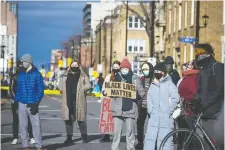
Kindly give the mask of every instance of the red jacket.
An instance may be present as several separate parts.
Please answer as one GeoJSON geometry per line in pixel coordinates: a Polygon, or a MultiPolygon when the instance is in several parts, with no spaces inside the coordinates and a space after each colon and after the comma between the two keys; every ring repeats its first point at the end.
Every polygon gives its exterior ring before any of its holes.
{"type": "MultiPolygon", "coordinates": [[[[178,89],[179,91],[180,97],[183,98],[184,102],[189,102],[196,96],[197,90],[198,76],[199,70],[188,70],[183,72],[183,76],[184,76],[180,84],[179,85],[178,89]]],[[[193,112],[189,109],[186,109],[186,112],[193,112]]]]}

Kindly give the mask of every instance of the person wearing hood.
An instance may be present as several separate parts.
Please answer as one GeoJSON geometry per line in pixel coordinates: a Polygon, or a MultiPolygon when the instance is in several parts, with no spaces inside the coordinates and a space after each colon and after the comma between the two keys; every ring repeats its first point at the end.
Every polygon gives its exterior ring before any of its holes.
{"type": "Polygon", "coordinates": [[[171,56],[167,56],[165,59],[166,70],[169,75],[170,75],[172,80],[175,85],[177,85],[177,84],[180,79],[179,72],[178,74],[177,70],[173,69],[174,61],[172,57],[171,56]]]}
{"type": "Polygon", "coordinates": [[[70,66],[66,73],[62,76],[59,84],[59,88],[63,96],[62,101],[61,110],[62,108],[62,116],[66,126],[67,138],[64,143],[65,144],[73,144],[72,138],[73,134],[73,122],[76,120],[78,123],[81,134],[82,140],[83,138],[83,143],[87,143],[87,128],[86,121],[87,113],[87,109],[86,92],[91,89],[91,85],[88,77],[84,71],[82,70],[78,59],[74,59],[70,65],[70,66]]]}
{"type": "MultiPolygon", "coordinates": [[[[18,75],[22,68],[22,64],[19,60],[17,63],[16,71],[15,73],[11,75],[10,79],[9,94],[9,95],[11,99],[11,106],[13,118],[13,126],[12,124],[13,130],[13,138],[14,138],[11,144],[14,145],[18,143],[19,126],[19,122],[18,109],[18,102],[16,102],[14,101],[16,92],[17,81],[18,75]]],[[[33,136],[31,123],[29,117],[28,118],[28,133],[29,131],[30,144],[35,144],[35,141],[33,136]]]]}
{"type": "MultiPolygon", "coordinates": [[[[183,124],[180,124],[179,128],[185,128],[194,129],[195,126],[194,123],[197,118],[198,110],[195,110],[191,102],[195,97],[197,92],[198,82],[198,76],[199,70],[196,65],[196,63],[194,60],[186,64],[186,70],[183,70],[182,72],[182,76],[183,76],[182,80],[178,86],[178,90],[181,98],[182,104],[185,110],[185,116],[178,117],[181,118],[179,122],[183,124]]],[[[193,141],[192,146],[192,150],[199,150],[198,143],[193,141]]],[[[182,139],[183,137],[179,138],[182,139]]]]}
{"type": "MultiPolygon", "coordinates": [[[[179,96],[177,87],[176,87],[172,81],[171,77],[167,74],[166,73],[166,67],[164,63],[159,63],[155,65],[154,70],[154,79],[150,86],[147,97],[147,110],[150,116],[147,127],[147,131],[146,133],[144,146],[144,150],[155,150],[155,146],[157,150],[158,150],[161,143],[164,138],[169,132],[173,131],[174,128],[172,115],[175,110],[176,109],[179,102],[179,96]]],[[[170,139],[165,145],[165,149],[168,150],[173,150],[174,148],[173,149],[172,139],[170,139]]]]}
{"type": "Polygon", "coordinates": [[[20,134],[23,147],[26,150],[28,150],[28,145],[29,147],[28,140],[28,118],[29,116],[32,126],[33,134],[36,145],[37,150],[41,149],[43,145],[42,139],[41,126],[40,117],[38,111],[38,107],[44,95],[44,86],[43,79],[41,74],[38,70],[33,64],[32,58],[30,54],[26,54],[22,56],[21,60],[23,68],[23,70],[18,73],[16,89],[16,92],[14,100],[16,102],[18,102],[19,125],[20,130],[20,134]]]}
{"type": "MultiPolygon", "coordinates": [[[[196,44],[195,47],[195,55],[197,62],[197,66],[201,67],[198,80],[198,87],[196,96],[193,101],[193,103],[204,115],[202,123],[204,128],[207,132],[212,140],[214,140],[219,149],[223,149],[224,147],[224,64],[219,62],[215,60],[214,55],[214,51],[213,47],[209,44],[208,43],[204,43],[202,44],[196,44]]],[[[210,149],[206,143],[206,150],[210,149]]]]}
{"type": "MultiPolygon", "coordinates": [[[[105,91],[105,84],[106,82],[110,82],[115,80],[115,77],[118,72],[120,72],[120,63],[119,61],[115,61],[114,63],[113,61],[112,70],[111,74],[108,74],[105,78],[102,88],[102,92],[103,96],[106,96],[105,91]]],[[[105,134],[100,140],[100,142],[110,142],[111,140],[110,141],[110,136],[109,134],[105,134]]]]}
{"type": "Polygon", "coordinates": [[[144,75],[141,79],[144,90],[145,88],[146,93],[145,97],[140,101],[139,106],[139,115],[137,121],[137,134],[138,144],[136,145],[136,149],[143,149],[144,141],[144,127],[145,121],[148,115],[147,110],[147,93],[152,81],[153,77],[153,75],[154,69],[152,64],[148,62],[144,62],[141,67],[142,74],[144,75]]]}
{"type": "Polygon", "coordinates": [[[122,61],[120,65],[120,72],[116,73],[114,81],[117,82],[123,82],[136,85],[136,89],[137,99],[126,98],[118,97],[114,97],[112,100],[111,107],[112,115],[114,119],[114,132],[113,141],[111,147],[112,150],[119,150],[119,147],[121,136],[124,121],[126,124],[126,132],[127,150],[134,150],[135,148],[135,128],[136,120],[138,116],[138,105],[137,107],[138,100],[140,100],[146,95],[145,90],[142,85],[140,78],[132,72],[131,68],[131,64],[126,56],[122,61]]]}

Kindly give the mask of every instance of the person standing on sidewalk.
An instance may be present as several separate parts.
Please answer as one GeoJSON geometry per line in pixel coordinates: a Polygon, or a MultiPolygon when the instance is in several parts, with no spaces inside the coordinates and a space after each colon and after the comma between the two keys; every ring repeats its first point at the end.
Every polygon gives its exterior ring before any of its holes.
{"type": "Polygon", "coordinates": [[[87,109],[86,92],[91,89],[91,85],[88,77],[84,71],[82,70],[78,59],[74,59],[76,60],[73,60],[67,72],[62,77],[60,81],[59,88],[62,94],[63,94],[62,105],[62,116],[65,122],[67,135],[67,139],[65,140],[64,144],[73,144],[72,138],[73,134],[73,122],[76,120],[78,123],[83,141],[83,143],[88,143],[87,138],[87,125],[86,123],[87,109]]]}
{"type": "MultiPolygon", "coordinates": [[[[114,63],[113,61],[112,70],[111,74],[108,74],[105,78],[102,88],[102,92],[103,96],[107,96],[105,94],[105,83],[108,82],[114,81],[115,79],[116,74],[120,71],[120,63],[119,61],[115,61],[114,63]]],[[[100,140],[100,142],[110,142],[111,140],[110,141],[110,136],[109,134],[105,134],[100,140]]]]}
{"type": "Polygon", "coordinates": [[[20,134],[22,142],[23,147],[27,150],[29,146],[28,141],[28,118],[29,116],[32,125],[33,133],[36,144],[36,146],[37,150],[41,150],[43,145],[42,138],[41,127],[40,116],[39,118],[38,108],[39,104],[42,99],[44,95],[44,86],[43,79],[41,74],[38,70],[33,64],[32,58],[30,54],[26,54],[22,56],[21,60],[23,68],[23,70],[18,74],[16,90],[15,98],[15,102],[18,102],[19,125],[20,129],[20,134]]]}
{"type": "MultiPolygon", "coordinates": [[[[18,75],[21,70],[22,66],[21,62],[18,62],[17,65],[16,72],[11,76],[10,81],[9,92],[11,100],[11,106],[13,118],[13,126],[12,124],[13,132],[13,138],[14,138],[11,144],[14,145],[18,143],[18,139],[19,125],[18,107],[18,102],[14,102],[16,92],[16,88],[18,75]]],[[[35,141],[33,137],[32,128],[31,123],[29,117],[28,119],[28,129],[30,140],[30,144],[35,144],[35,141]]]]}
{"type": "Polygon", "coordinates": [[[171,56],[167,56],[165,59],[166,70],[167,72],[170,76],[174,84],[177,85],[177,84],[180,79],[179,72],[178,74],[177,70],[173,69],[174,61],[172,57],[171,56]]]}
{"type": "Polygon", "coordinates": [[[145,88],[146,94],[145,96],[139,104],[139,112],[137,122],[137,132],[138,144],[136,145],[136,149],[143,149],[144,135],[144,127],[145,121],[148,115],[147,110],[147,93],[152,81],[154,69],[152,64],[148,62],[144,62],[141,67],[142,74],[144,75],[141,79],[143,87],[145,88]]]}
{"type": "Polygon", "coordinates": [[[111,107],[112,115],[114,119],[114,134],[113,141],[111,147],[112,150],[119,150],[119,147],[121,136],[124,121],[126,124],[126,132],[127,150],[135,150],[135,128],[136,120],[138,116],[138,105],[137,107],[138,100],[141,100],[145,95],[146,94],[142,84],[140,78],[132,72],[131,68],[131,64],[126,56],[122,61],[120,65],[120,72],[116,74],[114,82],[122,82],[130,84],[134,84],[136,87],[136,92],[137,98],[135,99],[128,98],[116,97],[112,99],[111,107]]]}

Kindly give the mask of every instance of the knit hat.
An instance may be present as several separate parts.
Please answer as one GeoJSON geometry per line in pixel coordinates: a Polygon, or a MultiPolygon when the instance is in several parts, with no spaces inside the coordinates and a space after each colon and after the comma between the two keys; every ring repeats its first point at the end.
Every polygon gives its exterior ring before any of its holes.
{"type": "Polygon", "coordinates": [[[166,68],[165,63],[161,62],[159,63],[154,66],[154,70],[156,70],[161,71],[165,73],[166,72],[166,68]]]}
{"type": "Polygon", "coordinates": [[[121,63],[120,66],[120,68],[127,68],[131,69],[131,64],[128,59],[129,58],[125,57],[124,58],[121,63]]]}
{"type": "Polygon", "coordinates": [[[33,62],[32,58],[30,54],[26,54],[22,56],[21,61],[22,62],[27,62],[31,64],[33,63],[33,62]]]}

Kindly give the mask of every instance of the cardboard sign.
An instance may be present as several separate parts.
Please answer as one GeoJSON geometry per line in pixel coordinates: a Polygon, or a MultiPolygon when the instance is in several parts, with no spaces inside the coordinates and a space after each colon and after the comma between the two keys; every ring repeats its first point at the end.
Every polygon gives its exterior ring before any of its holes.
{"type": "Polygon", "coordinates": [[[105,85],[105,89],[107,93],[107,96],[112,97],[123,97],[127,98],[136,99],[136,86],[134,84],[130,84],[122,82],[106,82],[105,85]]]}
{"type": "Polygon", "coordinates": [[[99,130],[101,133],[110,134],[114,132],[114,123],[111,111],[111,99],[107,97],[103,97],[102,100],[101,106],[101,110],[99,126],[99,130]]]}

